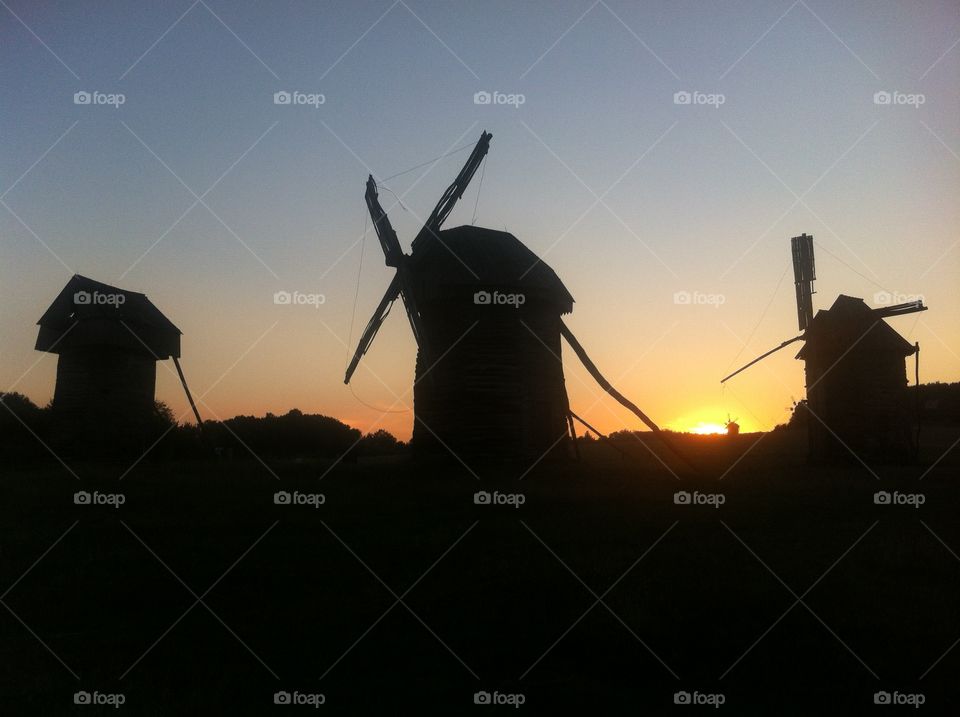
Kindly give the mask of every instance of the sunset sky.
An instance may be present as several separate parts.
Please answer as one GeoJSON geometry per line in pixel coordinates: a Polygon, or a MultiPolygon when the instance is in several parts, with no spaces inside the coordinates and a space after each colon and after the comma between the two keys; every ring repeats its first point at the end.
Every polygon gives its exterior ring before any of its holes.
{"type": "MultiPolygon", "coordinates": [[[[399,305],[386,322],[349,389],[342,383],[345,364],[391,277],[371,228],[362,194],[368,172],[384,179],[494,133],[488,160],[445,225],[475,224],[512,232],[555,270],[577,301],[567,323],[610,381],[662,426],[681,429],[737,416],[744,431],[768,429],[787,419],[790,402],[804,397],[803,372],[794,345],[721,387],[719,378],[797,332],[788,238],[806,232],[816,237],[816,308],[827,308],[840,292],[878,304],[877,292],[923,297],[930,311],[890,320],[896,330],[922,346],[921,380],[960,381],[960,10],[954,2],[823,2],[471,2],[122,2],[90,4],[5,0],[0,9],[0,390],[17,390],[44,405],[53,394],[57,356],[35,352],[36,321],[74,272],[147,295],[183,332],[181,362],[205,419],[298,409],[331,415],[366,431],[384,427],[405,440],[410,437],[415,346],[399,305]],[[277,290],[324,295],[319,307],[274,304],[277,290]],[[324,95],[316,106],[273,103],[279,91],[324,95]],[[123,105],[74,103],[76,92],[123,94],[123,105]],[[481,91],[523,96],[523,104],[474,104],[481,91]],[[700,101],[676,104],[678,91],[700,101]],[[678,291],[697,299],[677,304],[678,291]]],[[[405,249],[467,156],[463,151],[386,182],[380,195],[405,249]]],[[[605,432],[642,425],[601,391],[568,350],[563,356],[572,409],[605,432]]],[[[189,409],[170,362],[158,365],[157,396],[187,421],[189,409]]]]}

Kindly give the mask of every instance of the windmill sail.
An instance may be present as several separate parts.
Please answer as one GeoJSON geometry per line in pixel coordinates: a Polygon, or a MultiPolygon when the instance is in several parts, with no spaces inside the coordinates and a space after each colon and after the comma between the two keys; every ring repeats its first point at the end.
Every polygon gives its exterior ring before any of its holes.
{"type": "Polygon", "coordinates": [[[805,331],[813,317],[812,295],[815,276],[815,268],[813,242],[813,235],[802,234],[802,235],[791,239],[792,252],[795,281],[799,331],[805,331]]]}
{"type": "MultiPolygon", "coordinates": [[[[408,257],[404,252],[387,214],[379,202],[376,180],[370,174],[366,184],[365,199],[387,266],[396,268],[396,274],[367,325],[345,374],[344,383],[349,383],[361,359],[368,349],[398,296],[402,299],[416,343],[422,352],[428,354],[408,257]]],[[[413,247],[423,238],[435,237],[442,224],[464,192],[488,150],[492,134],[484,131],[467,161],[453,182],[447,189],[413,242],[413,247]]]]}

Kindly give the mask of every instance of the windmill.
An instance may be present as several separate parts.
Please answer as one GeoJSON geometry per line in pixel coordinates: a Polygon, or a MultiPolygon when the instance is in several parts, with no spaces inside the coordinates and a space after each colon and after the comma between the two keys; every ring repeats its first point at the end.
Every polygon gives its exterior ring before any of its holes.
{"type": "Polygon", "coordinates": [[[664,439],[658,428],[639,408],[616,391],[603,377],[561,318],[572,311],[574,300],[555,272],[512,234],[473,226],[440,229],[464,191],[488,151],[491,134],[484,131],[466,162],[412,242],[410,254],[405,254],[378,197],[376,180],[368,175],[365,198],[387,265],[397,270],[361,337],[343,380],[348,384],[398,297],[402,300],[418,348],[414,387],[414,426],[411,444],[415,454],[448,452],[487,460],[538,459],[544,455],[568,452],[575,434],[561,363],[561,335],[602,387],[664,439]]]}
{"type": "Polygon", "coordinates": [[[812,460],[832,460],[848,458],[851,453],[894,461],[907,460],[916,452],[916,442],[910,431],[910,419],[907,407],[905,357],[919,353],[919,344],[911,345],[883,320],[928,309],[921,300],[871,309],[862,299],[840,294],[829,309],[813,312],[813,283],[816,278],[812,235],[803,234],[791,239],[799,334],[761,355],[722,379],[722,384],[765,358],[798,341],[807,342],[795,358],[805,361],[808,419],[809,453],[812,460]]]}
{"type": "Polygon", "coordinates": [[[172,358],[199,426],[202,422],[186,383],[179,361],[181,331],[143,294],[122,289],[75,274],[64,287],[38,321],[39,329],[35,350],[58,354],[56,382],[52,406],[55,435],[53,441],[61,451],[95,454],[142,450],[153,439],[149,434],[154,408],[157,361],[172,358]]]}

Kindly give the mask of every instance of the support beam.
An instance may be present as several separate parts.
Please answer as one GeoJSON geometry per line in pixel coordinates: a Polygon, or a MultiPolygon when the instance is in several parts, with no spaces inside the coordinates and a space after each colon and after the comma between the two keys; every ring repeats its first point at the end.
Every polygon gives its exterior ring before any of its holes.
{"type": "Polygon", "coordinates": [[[661,430],[642,410],[618,391],[608,382],[588,356],[582,346],[566,325],[561,320],[560,325],[561,333],[588,371],[601,387],[616,400],[636,415],[661,441],[669,449],[689,467],[698,473],[700,472],[691,461],[661,430]]]}
{"type": "Polygon", "coordinates": [[[186,396],[195,416],[199,430],[203,433],[203,423],[191,393],[189,389],[183,372],[177,357],[173,356],[172,358],[185,392],[186,396]]]}

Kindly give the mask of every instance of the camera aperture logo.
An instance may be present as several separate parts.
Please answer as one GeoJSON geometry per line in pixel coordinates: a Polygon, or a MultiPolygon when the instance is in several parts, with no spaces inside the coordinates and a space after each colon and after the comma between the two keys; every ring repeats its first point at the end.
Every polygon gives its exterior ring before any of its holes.
{"type": "Polygon", "coordinates": [[[118,308],[125,303],[127,297],[122,293],[105,293],[98,291],[89,292],[83,290],[74,293],[73,300],[75,305],[83,305],[100,306],[109,305],[118,308]]]}
{"type": "Polygon", "coordinates": [[[511,506],[515,508],[521,507],[526,501],[525,495],[521,493],[503,493],[499,491],[487,492],[489,491],[479,491],[474,494],[473,499],[474,505],[484,505],[511,506]]]}
{"type": "Polygon", "coordinates": [[[679,91],[674,93],[672,102],[676,105],[703,105],[718,108],[726,102],[725,94],[719,93],[706,93],[698,91],[679,91]]]}
{"type": "Polygon", "coordinates": [[[273,500],[274,504],[286,506],[290,505],[297,506],[310,506],[316,509],[325,504],[325,494],[321,493],[304,493],[296,490],[291,493],[287,491],[279,491],[274,493],[273,500]]]}
{"type": "Polygon", "coordinates": [[[678,491],[674,493],[673,500],[674,504],[679,505],[702,505],[711,506],[716,509],[723,505],[726,501],[726,496],[722,493],[703,493],[699,491],[678,491]]]}
{"type": "Polygon", "coordinates": [[[276,105],[309,106],[319,110],[320,105],[325,104],[326,100],[324,93],[306,93],[298,90],[288,91],[276,91],[273,96],[273,103],[276,105]]]}
{"type": "Polygon", "coordinates": [[[120,708],[126,701],[125,695],[121,693],[104,693],[97,691],[90,692],[82,690],[74,693],[72,702],[76,705],[112,706],[116,709],[120,708]]]}
{"type": "Polygon", "coordinates": [[[873,500],[875,505],[909,506],[917,509],[926,503],[925,495],[921,493],[905,493],[898,491],[879,491],[874,493],[873,500]]]}
{"type": "Polygon", "coordinates": [[[483,290],[474,293],[473,298],[474,305],[491,306],[511,306],[517,309],[525,303],[526,299],[525,295],[521,293],[505,293],[498,291],[490,292],[483,290]]]}
{"type": "Polygon", "coordinates": [[[885,106],[889,105],[896,106],[911,106],[917,109],[926,102],[925,94],[919,93],[906,93],[898,91],[889,91],[881,90],[874,93],[873,99],[874,105],[885,106]]]}
{"type": "Polygon", "coordinates": [[[117,109],[126,102],[126,96],[122,93],[106,93],[98,91],[79,91],[74,93],[72,102],[76,105],[111,106],[117,109]]]}
{"type": "Polygon", "coordinates": [[[321,305],[325,304],[325,295],[318,293],[305,293],[297,291],[292,292],[284,291],[276,291],[273,296],[273,304],[278,305],[301,306],[312,306],[318,309],[321,305]]]}
{"type": "Polygon", "coordinates": [[[726,302],[725,294],[704,293],[697,291],[691,292],[684,290],[673,293],[673,303],[677,305],[703,305],[712,306],[718,309],[726,302]]]}
{"type": "Polygon", "coordinates": [[[879,291],[874,294],[874,303],[881,305],[893,305],[905,303],[910,303],[921,304],[925,299],[924,294],[912,294],[897,292],[879,291]]]}
{"type": "Polygon", "coordinates": [[[872,698],[875,705],[888,705],[911,706],[916,709],[925,704],[925,695],[922,693],[903,693],[896,691],[892,692],[882,691],[877,691],[872,698]]]}
{"type": "Polygon", "coordinates": [[[475,93],[473,97],[473,101],[475,105],[504,105],[511,106],[517,109],[526,102],[525,94],[519,93],[505,93],[498,91],[491,91],[482,90],[475,93]]]}
{"type": "Polygon", "coordinates": [[[124,493],[103,493],[99,491],[87,492],[89,491],[79,491],[74,493],[73,499],[74,505],[83,505],[110,506],[116,509],[123,505],[126,501],[124,493]]]}
{"type": "Polygon", "coordinates": [[[309,706],[317,709],[327,701],[324,693],[302,693],[298,691],[291,692],[282,690],[274,693],[273,702],[276,705],[286,705],[309,706]]]}
{"type": "Polygon", "coordinates": [[[510,706],[518,708],[525,704],[526,699],[524,693],[504,693],[497,691],[490,692],[486,691],[477,691],[472,698],[475,705],[487,705],[510,706]]]}
{"type": "Polygon", "coordinates": [[[675,705],[686,705],[709,706],[717,708],[725,704],[726,700],[725,695],[721,693],[702,693],[697,691],[691,692],[683,691],[679,691],[674,693],[673,701],[675,705]]]}

